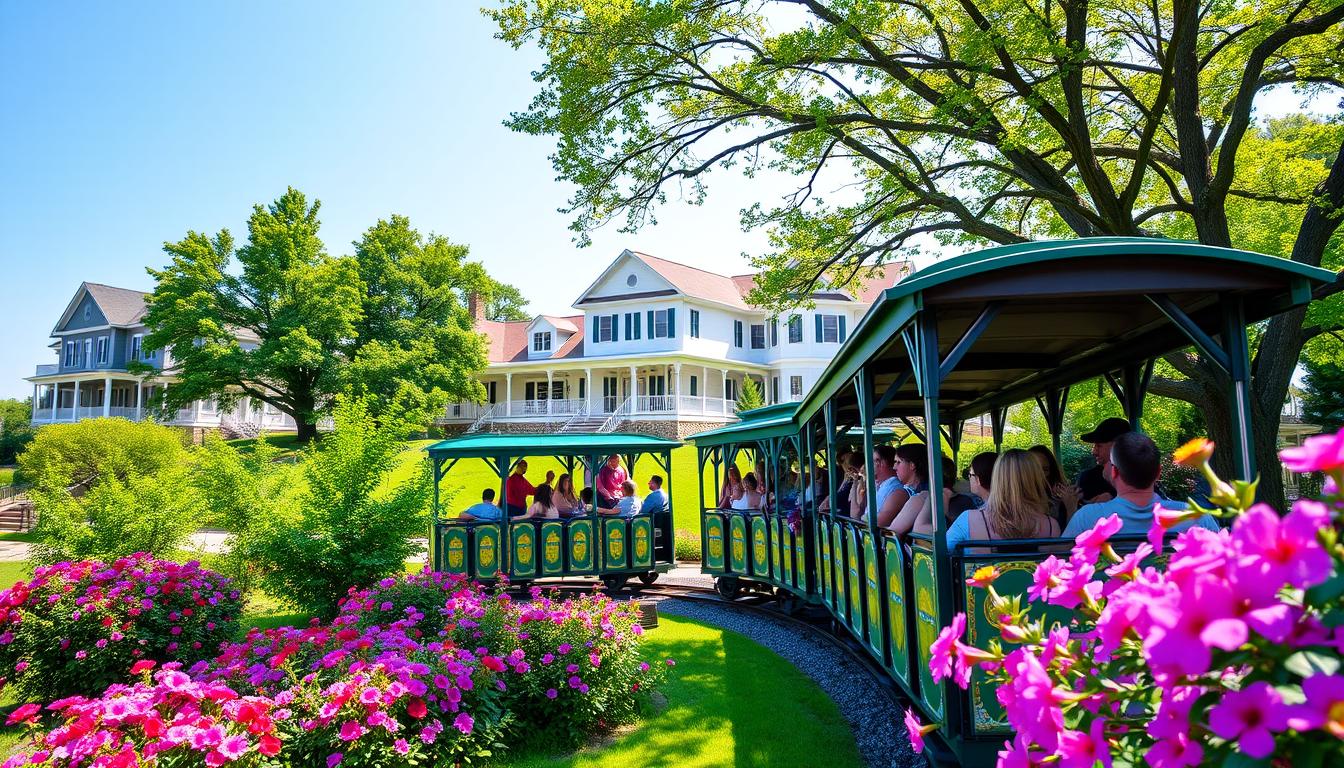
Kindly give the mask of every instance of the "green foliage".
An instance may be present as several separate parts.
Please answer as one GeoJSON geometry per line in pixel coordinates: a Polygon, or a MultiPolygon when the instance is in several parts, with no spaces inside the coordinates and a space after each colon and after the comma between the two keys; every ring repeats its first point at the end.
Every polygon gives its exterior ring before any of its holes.
{"type": "Polygon", "coordinates": [[[171,349],[181,380],[159,394],[155,406],[168,411],[211,396],[228,408],[244,395],[273,406],[297,419],[300,438],[312,437],[318,419],[330,409],[335,394],[350,390],[366,395],[377,418],[394,411],[423,421],[451,400],[479,400],[484,391],[471,375],[486,365],[484,341],[473,329],[461,297],[473,290],[491,293],[497,286],[477,263],[464,261],[468,250],[439,236],[423,237],[401,215],[376,224],[356,243],[354,256],[330,256],[319,236],[318,204],[292,188],[269,206],[256,205],[249,220],[247,242],[237,248],[227,229],[212,238],[196,231],[164,247],[173,262],[162,270],[149,270],[158,283],[149,299],[147,347],[171,349]]]}
{"type": "Polygon", "coordinates": [[[289,500],[291,481],[298,472],[291,465],[275,461],[281,450],[264,439],[249,443],[247,451],[212,434],[194,454],[189,481],[202,503],[201,523],[206,526],[220,528],[228,532],[225,551],[212,564],[231,580],[243,594],[249,593],[260,575],[256,548],[267,525],[284,511],[289,500]]]}
{"type": "Polygon", "coordinates": [[[1308,355],[1304,361],[1305,371],[1303,397],[1303,417],[1306,422],[1321,426],[1325,432],[1337,431],[1344,423],[1344,366],[1339,358],[1329,359],[1308,355]]]}
{"type": "Polygon", "coordinates": [[[675,556],[676,560],[699,562],[702,556],[701,541],[699,533],[678,528],[675,532],[675,556]]]}
{"type": "Polygon", "coordinates": [[[114,419],[92,419],[44,427],[20,458],[20,471],[33,486],[30,493],[39,517],[30,556],[39,563],[90,558],[111,559],[141,551],[170,556],[197,526],[201,502],[190,482],[186,451],[176,430],[152,423],[114,419]]]}
{"type": "Polygon", "coordinates": [[[397,469],[403,423],[375,423],[363,398],[340,397],[334,412],[335,430],[305,450],[299,469],[303,479],[291,507],[260,523],[253,555],[265,571],[264,581],[270,593],[284,596],[318,616],[334,616],[337,602],[351,585],[370,584],[402,572],[404,562],[415,550],[409,538],[422,535],[428,526],[429,478],[425,463],[411,478],[384,488],[384,477],[397,469]]]}
{"type": "Polygon", "coordinates": [[[531,316],[526,312],[528,302],[523,296],[520,290],[514,286],[497,282],[488,296],[486,313],[489,320],[502,322],[509,321],[523,321],[530,320],[531,316]]]}
{"type": "Polygon", "coordinates": [[[33,437],[34,430],[30,423],[31,413],[31,400],[3,399],[0,403],[0,465],[14,463],[18,455],[33,437]]]}
{"type": "Polygon", "coordinates": [[[741,413],[765,406],[760,387],[756,384],[755,380],[749,377],[744,377],[737,395],[736,406],[736,413],[741,413]]]}

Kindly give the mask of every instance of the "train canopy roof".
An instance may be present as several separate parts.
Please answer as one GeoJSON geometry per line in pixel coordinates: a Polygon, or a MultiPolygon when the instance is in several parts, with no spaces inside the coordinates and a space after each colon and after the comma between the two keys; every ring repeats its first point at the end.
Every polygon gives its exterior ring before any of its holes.
{"type": "Polygon", "coordinates": [[[680,441],[642,434],[624,433],[508,434],[486,433],[466,435],[445,439],[431,445],[426,450],[433,459],[545,456],[606,456],[614,454],[632,454],[669,451],[681,445],[680,441]]]}
{"type": "MultiPolygon", "coordinates": [[[[882,407],[872,418],[921,415],[923,406],[914,364],[921,335],[913,332],[921,316],[937,330],[939,360],[953,360],[939,390],[940,411],[955,419],[968,418],[1190,346],[1192,333],[1210,338],[1223,333],[1224,299],[1234,299],[1248,324],[1309,303],[1314,288],[1335,279],[1333,272],[1262,254],[1167,239],[1110,237],[1022,243],[978,251],[929,265],[881,294],[794,413],[798,422],[815,418],[825,403],[851,388],[861,368],[873,374],[873,390],[882,407]]],[[[851,396],[838,400],[840,423],[856,423],[857,405],[851,396]]]]}
{"type": "MultiPolygon", "coordinates": [[[[699,447],[710,447],[722,445],[748,443],[776,437],[792,436],[799,428],[796,416],[800,403],[790,402],[750,410],[739,414],[740,421],[692,435],[686,439],[699,447]]],[[[895,437],[896,430],[878,427],[873,429],[873,434],[880,440],[895,437]]],[[[861,442],[863,435],[862,429],[850,429],[840,438],[861,442]]]]}

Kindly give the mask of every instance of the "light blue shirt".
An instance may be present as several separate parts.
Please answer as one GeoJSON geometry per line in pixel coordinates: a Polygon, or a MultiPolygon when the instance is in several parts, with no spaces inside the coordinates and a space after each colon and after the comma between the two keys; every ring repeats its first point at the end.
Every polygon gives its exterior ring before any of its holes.
{"type": "MultiPolygon", "coordinates": [[[[1099,521],[1113,514],[1118,515],[1123,523],[1118,535],[1146,535],[1153,522],[1153,503],[1137,505],[1123,498],[1116,498],[1105,502],[1089,504],[1079,508],[1068,524],[1062,535],[1066,538],[1073,538],[1090,529],[1099,521]]],[[[1215,519],[1206,514],[1194,520],[1181,523],[1172,528],[1172,532],[1181,532],[1195,525],[1215,532],[1220,529],[1215,519]]],[[[1158,499],[1154,497],[1153,502],[1160,502],[1165,509],[1187,509],[1185,502],[1158,499]]]]}
{"type": "Polygon", "coordinates": [[[479,520],[490,521],[498,521],[502,519],[502,510],[496,505],[492,503],[483,501],[467,509],[466,513],[479,520]]]}
{"type": "Polygon", "coordinates": [[[668,498],[665,492],[660,488],[653,491],[644,499],[639,511],[642,514],[662,512],[666,510],[668,505],[668,498]]]}
{"type": "Polygon", "coordinates": [[[969,514],[974,510],[968,510],[961,513],[948,528],[946,535],[947,548],[949,552],[953,551],[957,545],[969,539],[970,538],[969,525],[969,514]]]}
{"type": "Polygon", "coordinates": [[[875,493],[876,505],[875,509],[880,513],[884,503],[891,494],[898,490],[904,489],[904,487],[896,477],[894,476],[888,478],[878,485],[875,493]]]}
{"type": "Polygon", "coordinates": [[[636,496],[625,496],[618,500],[616,507],[619,511],[617,516],[628,518],[635,516],[641,508],[641,500],[636,496]]]}

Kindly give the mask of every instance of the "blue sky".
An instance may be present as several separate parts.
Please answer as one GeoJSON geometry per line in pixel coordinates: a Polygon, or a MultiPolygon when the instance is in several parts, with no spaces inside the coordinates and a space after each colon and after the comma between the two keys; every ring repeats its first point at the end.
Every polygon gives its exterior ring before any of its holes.
{"type": "MultiPolygon", "coordinates": [[[[144,268],[167,263],[161,245],[193,229],[212,233],[225,226],[241,237],[252,204],[273,200],[290,184],[322,200],[323,237],[331,253],[349,253],[349,243],[378,218],[406,214],[416,226],[466,244],[497,278],[519,285],[537,312],[563,312],[621,248],[634,248],[724,273],[746,272],[745,252],[759,252],[765,236],[738,230],[739,209],[762,196],[763,179],[711,178],[709,202],[701,208],[675,204],[659,212],[659,224],[632,236],[607,229],[586,250],[573,247],[567,217],[557,212],[570,191],[554,175],[546,158],[552,141],[513,134],[500,124],[510,111],[524,109],[536,89],[529,74],[542,63],[534,50],[515,51],[492,37],[494,30],[470,2],[441,2],[133,3],[0,2],[0,268],[5,336],[0,342],[0,397],[32,394],[24,378],[39,363],[54,362],[47,334],[82,279],[149,291],[153,285],[144,268]]],[[[1296,100],[1283,97],[1269,111],[1293,110],[1296,100]]]]}

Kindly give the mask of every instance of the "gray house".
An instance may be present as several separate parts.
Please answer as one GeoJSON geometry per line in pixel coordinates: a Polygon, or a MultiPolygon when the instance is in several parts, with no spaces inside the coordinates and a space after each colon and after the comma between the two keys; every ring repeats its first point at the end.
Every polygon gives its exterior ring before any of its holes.
{"type": "MultiPolygon", "coordinates": [[[[147,348],[143,340],[150,334],[143,321],[146,310],[145,292],[86,282],[80,286],[52,330],[57,363],[37,365],[35,374],[27,379],[34,385],[32,422],[36,424],[71,422],[84,418],[113,416],[139,420],[148,416],[145,406],[156,390],[173,385],[172,362],[167,351],[147,348]],[[128,373],[126,365],[134,360],[154,367],[156,372],[144,375],[128,373]]],[[[267,405],[251,403],[245,398],[233,411],[221,412],[213,401],[198,401],[176,413],[167,424],[196,429],[219,428],[238,435],[253,434],[263,429],[270,431],[293,431],[295,427],[291,418],[267,405]]]]}

